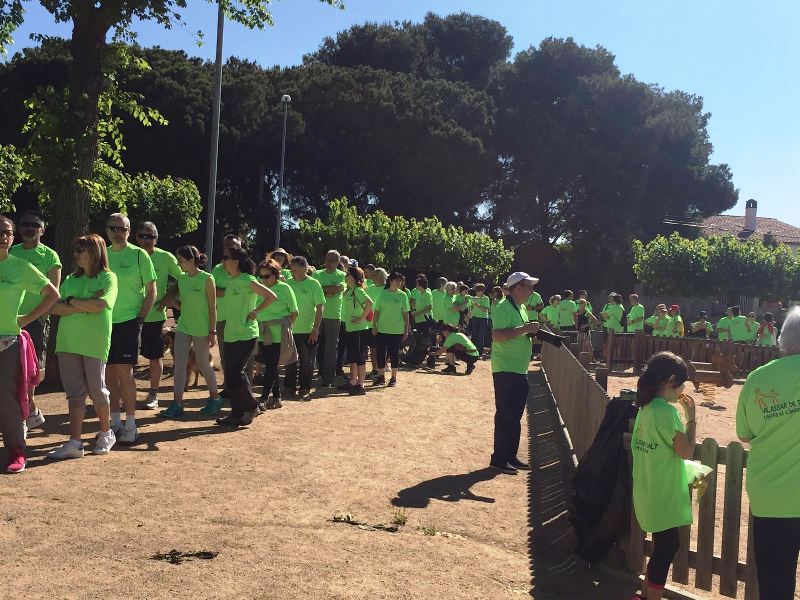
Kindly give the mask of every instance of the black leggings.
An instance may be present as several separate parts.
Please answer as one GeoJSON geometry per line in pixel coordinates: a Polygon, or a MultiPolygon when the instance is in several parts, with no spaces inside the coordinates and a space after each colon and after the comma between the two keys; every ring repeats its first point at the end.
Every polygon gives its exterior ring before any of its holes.
{"type": "Polygon", "coordinates": [[[800,551],[800,518],[780,518],[754,517],[754,546],[760,597],[766,600],[794,600],[798,555],[800,551]]]}
{"type": "Polygon", "coordinates": [[[399,368],[399,351],[403,336],[400,334],[392,334],[378,333],[376,342],[377,346],[377,365],[380,372],[385,368],[387,360],[387,353],[393,369],[399,368]]]}
{"type": "Polygon", "coordinates": [[[656,588],[662,588],[665,586],[670,566],[680,546],[679,528],[673,528],[661,532],[653,533],[653,552],[647,567],[647,580],[650,586],[656,588]]]}
{"type": "Polygon", "coordinates": [[[342,335],[346,345],[347,360],[351,364],[355,363],[358,367],[366,364],[366,358],[368,350],[371,332],[368,330],[346,332],[342,335]]]}
{"type": "Polygon", "coordinates": [[[456,358],[465,362],[469,365],[474,365],[478,361],[478,357],[473,356],[469,354],[463,350],[455,350],[451,349],[450,351],[456,358]]]}
{"type": "Polygon", "coordinates": [[[259,343],[260,351],[257,361],[264,364],[263,379],[262,399],[267,398],[271,390],[275,398],[280,398],[279,377],[279,363],[281,348],[281,343],[274,343],[267,345],[259,343]]]}
{"type": "Polygon", "coordinates": [[[226,391],[230,399],[232,416],[238,418],[245,412],[252,412],[257,406],[257,402],[253,396],[245,370],[248,362],[256,346],[256,338],[247,341],[226,342],[224,346],[225,362],[224,370],[226,391]]]}

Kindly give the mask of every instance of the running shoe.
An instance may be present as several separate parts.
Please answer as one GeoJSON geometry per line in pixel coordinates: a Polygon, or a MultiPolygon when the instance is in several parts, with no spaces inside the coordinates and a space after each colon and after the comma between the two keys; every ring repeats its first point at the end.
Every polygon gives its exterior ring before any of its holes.
{"type": "Polygon", "coordinates": [[[108,432],[102,433],[96,438],[95,444],[92,453],[96,455],[106,455],[116,443],[116,438],[114,432],[110,430],[108,432]]]}
{"type": "Polygon", "coordinates": [[[45,423],[45,418],[41,412],[41,410],[37,408],[36,412],[32,414],[27,418],[25,422],[28,430],[40,427],[45,423]]]}
{"type": "Polygon", "coordinates": [[[138,436],[136,426],[131,426],[125,425],[117,439],[120,444],[127,445],[131,445],[135,444],[138,436]]]}
{"type": "Polygon", "coordinates": [[[184,409],[183,405],[177,402],[172,401],[168,407],[164,410],[160,411],[159,416],[166,418],[175,418],[184,415],[184,409]]]}
{"type": "Polygon", "coordinates": [[[206,404],[199,412],[203,415],[208,416],[212,416],[218,414],[223,407],[225,402],[223,398],[218,397],[216,398],[209,398],[206,404]]]}
{"type": "Polygon", "coordinates": [[[387,386],[388,387],[395,387],[397,386],[397,382],[396,378],[391,378],[388,383],[387,386]]]}
{"type": "Polygon", "coordinates": [[[26,467],[26,457],[23,449],[15,447],[15,448],[8,448],[9,455],[9,459],[5,469],[7,473],[15,474],[24,471],[26,467]]]}
{"type": "Polygon", "coordinates": [[[72,439],[57,448],[47,453],[46,457],[50,459],[56,459],[58,460],[63,459],[80,458],[84,456],[84,451],[81,443],[74,443],[72,439]]]}
{"type": "Polygon", "coordinates": [[[145,400],[145,404],[146,408],[151,409],[158,409],[159,405],[157,394],[159,392],[152,390],[150,390],[145,400]]]}

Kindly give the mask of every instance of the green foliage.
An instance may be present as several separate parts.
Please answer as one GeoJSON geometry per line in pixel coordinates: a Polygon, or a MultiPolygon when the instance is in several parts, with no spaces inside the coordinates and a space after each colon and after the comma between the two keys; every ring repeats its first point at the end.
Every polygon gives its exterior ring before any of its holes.
{"type": "Polygon", "coordinates": [[[23,168],[23,160],[17,153],[13,145],[0,146],[0,212],[8,212],[13,210],[11,198],[26,178],[26,175],[23,168]]]}
{"type": "Polygon", "coordinates": [[[495,240],[482,233],[466,232],[459,226],[443,226],[437,217],[429,217],[421,221],[397,216],[391,217],[379,210],[362,215],[343,198],[330,202],[329,213],[325,219],[318,218],[311,222],[303,219],[299,221],[298,243],[313,261],[320,262],[328,249],[339,249],[362,263],[370,262],[389,268],[413,267],[417,270],[446,273],[453,277],[458,275],[485,277],[492,281],[509,269],[513,260],[513,251],[505,249],[502,240],[495,240]]]}
{"type": "Polygon", "coordinates": [[[731,236],[714,237],[689,240],[674,232],[669,238],[660,235],[646,245],[637,239],[633,241],[634,271],[641,282],[657,293],[671,293],[685,295],[708,295],[721,296],[727,300],[735,300],[741,295],[763,297],[795,298],[800,290],[800,261],[786,245],[774,247],[754,239],[742,241],[731,236]]]}

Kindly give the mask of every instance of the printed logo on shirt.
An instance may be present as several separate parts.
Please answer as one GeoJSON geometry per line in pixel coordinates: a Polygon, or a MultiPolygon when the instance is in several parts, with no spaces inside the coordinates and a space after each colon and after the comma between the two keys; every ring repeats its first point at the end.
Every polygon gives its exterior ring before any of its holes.
{"type": "Polygon", "coordinates": [[[639,425],[636,430],[634,443],[632,449],[645,454],[649,454],[650,451],[654,451],[658,448],[659,444],[658,442],[650,442],[642,438],[642,434],[643,434],[641,425],[639,425]]]}
{"type": "Polygon", "coordinates": [[[787,401],[781,401],[777,392],[772,388],[768,393],[764,392],[759,388],[754,389],[754,396],[753,401],[759,408],[765,421],[791,415],[800,412],[800,401],[793,400],[787,401]]]}

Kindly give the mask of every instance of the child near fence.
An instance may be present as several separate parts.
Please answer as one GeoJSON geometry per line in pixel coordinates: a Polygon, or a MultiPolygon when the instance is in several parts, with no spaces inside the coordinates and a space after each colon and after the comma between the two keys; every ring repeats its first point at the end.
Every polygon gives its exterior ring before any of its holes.
{"type": "Polygon", "coordinates": [[[631,441],[633,460],[633,495],[635,514],[643,530],[653,534],[653,551],[648,565],[643,595],[636,595],[636,599],[661,600],[670,566],[680,546],[679,527],[692,524],[692,508],[684,460],[693,458],[695,435],[695,407],[693,401],[682,392],[688,376],[687,364],[679,357],[667,351],[653,355],[639,379],[637,389],[637,404],[639,408],[631,441]],[[674,403],[679,403],[685,411],[686,426],[681,419],[674,403]]]}

